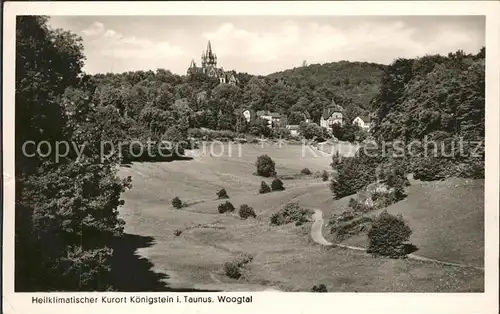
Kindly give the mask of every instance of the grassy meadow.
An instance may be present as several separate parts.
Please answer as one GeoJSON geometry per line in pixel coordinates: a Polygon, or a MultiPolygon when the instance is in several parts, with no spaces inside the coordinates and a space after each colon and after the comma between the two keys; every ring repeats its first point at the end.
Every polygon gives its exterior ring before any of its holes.
{"type": "MultiPolygon", "coordinates": [[[[296,201],[306,208],[322,210],[326,222],[330,214],[346,210],[349,197],[334,201],[327,183],[313,173],[330,169],[331,156],[310,150],[299,145],[286,146],[247,144],[242,145],[240,155],[234,143],[230,154],[226,143],[223,153],[214,148],[212,156],[199,150],[187,151],[194,159],[159,163],[136,163],[120,169],[120,175],[133,177],[132,188],[124,194],[125,204],[119,213],[126,222],[125,230],[127,234],[153,238],[150,244],[137,248],[135,254],[151,262],[151,271],[168,275],[163,280],[169,287],[232,291],[278,290],[285,291],[308,291],[315,285],[324,283],[329,291],[364,292],[400,291],[405,292],[438,292],[483,291],[484,271],[410,260],[393,260],[385,258],[374,258],[363,252],[333,247],[324,247],[312,242],[310,235],[311,222],[298,227],[292,224],[278,227],[269,225],[270,216],[290,201],[296,201]],[[265,180],[269,185],[272,180],[254,175],[257,156],[267,153],[275,162],[278,175],[288,178],[283,180],[286,191],[258,194],[260,182],[265,180]],[[254,255],[240,280],[230,279],[224,274],[223,265],[243,252],[254,255]],[[216,207],[225,200],[218,200],[216,194],[221,188],[225,188],[236,211],[230,214],[219,214],[216,207]],[[242,203],[253,207],[257,215],[256,219],[241,220],[237,213],[242,203]],[[175,195],[190,206],[176,210],[170,202],[175,195]],[[298,175],[303,168],[309,168],[313,175],[298,175]],[[176,236],[176,229],[182,232],[176,236]]],[[[388,210],[403,213],[413,231],[411,240],[419,249],[415,254],[446,261],[479,265],[483,264],[483,190],[481,181],[460,180],[431,183],[416,182],[410,187],[408,199],[391,206],[388,210]]],[[[364,246],[365,237],[360,236],[346,240],[350,244],[364,246]]],[[[329,228],[325,226],[322,233],[327,237],[329,228]]]]}

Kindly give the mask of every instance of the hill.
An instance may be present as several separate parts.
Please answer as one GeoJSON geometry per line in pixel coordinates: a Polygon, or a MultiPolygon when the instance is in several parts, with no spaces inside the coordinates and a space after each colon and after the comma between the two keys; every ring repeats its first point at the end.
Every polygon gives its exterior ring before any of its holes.
{"type": "MultiPolygon", "coordinates": [[[[408,197],[404,200],[386,208],[388,212],[402,215],[414,232],[410,238],[411,243],[417,246],[418,250],[415,254],[447,262],[468,264],[484,268],[484,180],[476,180],[452,178],[445,181],[423,182],[415,181],[408,189],[408,197]]],[[[360,234],[343,242],[350,245],[367,247],[367,238],[365,234],[360,234]]],[[[378,210],[368,214],[371,216],[379,214],[382,210],[378,210]]]]}
{"type": "Polygon", "coordinates": [[[296,89],[301,90],[306,93],[316,93],[322,96],[330,99],[335,98],[341,102],[351,102],[357,109],[368,110],[373,97],[377,94],[384,71],[385,65],[373,63],[340,61],[322,64],[313,64],[308,66],[296,68],[274,73],[267,76],[273,82],[281,82],[296,89]]]}
{"type": "MultiPolygon", "coordinates": [[[[334,202],[327,183],[312,175],[284,181],[286,191],[264,194],[257,193],[261,181],[271,181],[254,175],[256,156],[267,152],[276,162],[278,175],[291,175],[299,173],[306,166],[314,172],[329,168],[331,156],[301,157],[301,146],[290,146],[283,148],[272,146],[263,148],[249,144],[243,146],[241,157],[224,155],[220,157],[198,156],[188,161],[175,161],[168,163],[135,163],[130,167],[120,168],[121,175],[132,175],[134,188],[124,193],[125,205],[120,211],[121,217],[126,221],[125,232],[131,237],[150,237],[152,241],[135,251],[139,258],[151,260],[151,270],[167,274],[166,282],[173,288],[211,289],[229,291],[249,291],[275,289],[285,291],[309,291],[313,285],[321,283],[326,284],[328,291],[349,292],[397,291],[414,292],[438,292],[483,291],[483,273],[479,270],[458,268],[409,260],[395,260],[380,258],[373,258],[365,253],[335,248],[326,248],[313,243],[310,238],[311,222],[298,227],[292,224],[276,227],[269,224],[270,216],[287,203],[295,201],[305,208],[322,210],[325,214],[344,210],[347,205],[347,197],[334,202]],[[241,204],[247,204],[255,209],[257,218],[244,220],[240,219],[236,212],[231,214],[218,214],[217,205],[225,201],[216,199],[216,192],[224,186],[230,197],[229,201],[238,209],[241,204]],[[237,280],[228,278],[223,271],[224,263],[233,259],[242,252],[252,254],[254,258],[245,271],[244,277],[237,280]],[[176,195],[190,205],[182,209],[174,209],[169,201],[176,195]],[[176,230],[180,230],[182,234],[176,235],[176,230]]],[[[438,244],[425,237],[438,235],[443,225],[433,224],[422,238],[422,242],[428,241],[432,247],[438,244]]],[[[455,217],[452,211],[436,208],[435,215],[442,215],[452,223],[455,217]]],[[[139,273],[139,269],[129,269],[129,281],[139,273]]],[[[411,223],[416,235],[421,226],[411,223]]],[[[465,254],[476,254],[471,251],[464,251],[465,254]]],[[[480,235],[480,228],[471,230],[475,231],[480,235]]],[[[454,238],[463,244],[464,239],[454,238]]],[[[425,224],[425,219],[415,217],[425,224]]]]}

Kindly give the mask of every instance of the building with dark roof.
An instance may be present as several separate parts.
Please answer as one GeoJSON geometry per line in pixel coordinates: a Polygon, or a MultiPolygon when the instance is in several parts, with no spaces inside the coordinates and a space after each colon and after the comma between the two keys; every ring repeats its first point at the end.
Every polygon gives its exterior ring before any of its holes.
{"type": "Polygon", "coordinates": [[[320,118],[320,126],[326,128],[327,130],[331,130],[334,124],[338,124],[343,125],[344,121],[344,109],[343,107],[336,104],[334,100],[332,100],[332,102],[330,106],[324,109],[320,118]]]}
{"type": "Polygon", "coordinates": [[[223,67],[217,68],[217,56],[212,50],[211,44],[209,40],[208,42],[206,51],[202,52],[201,61],[201,67],[199,67],[193,58],[186,74],[191,75],[197,73],[201,73],[206,75],[209,77],[218,79],[220,83],[227,83],[233,85],[237,84],[236,71],[224,71],[223,67]]]}

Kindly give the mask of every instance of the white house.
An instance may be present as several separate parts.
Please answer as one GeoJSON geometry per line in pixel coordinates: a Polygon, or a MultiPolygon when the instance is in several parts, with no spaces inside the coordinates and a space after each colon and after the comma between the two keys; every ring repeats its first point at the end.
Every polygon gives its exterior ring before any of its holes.
{"type": "Polygon", "coordinates": [[[244,111],[243,110],[243,115],[247,123],[250,122],[251,118],[251,114],[249,110],[248,109],[244,111]]]}
{"type": "Polygon", "coordinates": [[[369,130],[371,126],[371,120],[369,116],[358,116],[353,120],[353,124],[357,125],[363,129],[365,130],[369,130]]]}
{"type": "Polygon", "coordinates": [[[337,105],[332,101],[332,105],[328,108],[324,109],[320,119],[320,126],[325,128],[330,131],[331,131],[332,127],[334,124],[338,124],[343,125],[344,120],[343,111],[344,111],[342,107],[337,105]]]}
{"type": "Polygon", "coordinates": [[[279,126],[282,119],[282,118],[281,114],[268,111],[258,111],[256,115],[260,118],[268,121],[268,126],[271,127],[275,126],[279,126]]]}

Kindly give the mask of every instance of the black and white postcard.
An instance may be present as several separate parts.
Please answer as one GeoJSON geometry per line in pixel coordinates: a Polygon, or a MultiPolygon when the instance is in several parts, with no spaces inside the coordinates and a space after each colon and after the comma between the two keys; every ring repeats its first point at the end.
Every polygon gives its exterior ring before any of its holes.
{"type": "Polygon", "coordinates": [[[318,311],[372,313],[498,313],[499,60],[499,4],[495,2],[235,2],[207,1],[195,2],[9,2],[4,5],[2,132],[3,192],[3,313],[246,313],[314,313],[318,311]]]}

